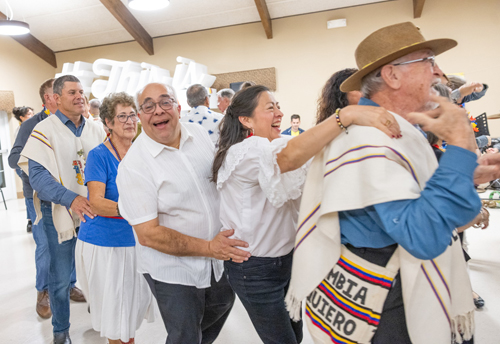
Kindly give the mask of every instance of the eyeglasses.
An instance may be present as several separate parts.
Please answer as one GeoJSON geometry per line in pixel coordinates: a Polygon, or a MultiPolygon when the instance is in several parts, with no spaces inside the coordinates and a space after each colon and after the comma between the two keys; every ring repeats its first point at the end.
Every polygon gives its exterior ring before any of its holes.
{"type": "Polygon", "coordinates": [[[121,114],[116,116],[115,118],[119,120],[118,121],[122,123],[126,123],[128,120],[130,118],[132,122],[136,122],[138,121],[138,117],[135,113],[130,115],[121,114]]]}
{"type": "Polygon", "coordinates": [[[420,62],[430,61],[432,67],[436,66],[435,65],[435,56],[429,56],[429,57],[408,61],[392,64],[393,66],[404,65],[413,63],[420,62]]]}
{"type": "Polygon", "coordinates": [[[150,114],[154,112],[156,108],[156,105],[159,105],[162,109],[166,111],[172,109],[173,105],[173,104],[177,102],[173,99],[169,97],[162,97],[159,102],[148,101],[144,103],[140,106],[140,110],[141,110],[146,114],[150,114]]]}

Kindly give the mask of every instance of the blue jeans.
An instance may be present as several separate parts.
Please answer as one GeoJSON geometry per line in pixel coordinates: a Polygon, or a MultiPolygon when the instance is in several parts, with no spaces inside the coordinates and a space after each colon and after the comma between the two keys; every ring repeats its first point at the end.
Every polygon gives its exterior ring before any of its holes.
{"type": "Polygon", "coordinates": [[[290,282],[293,251],[285,256],[275,258],[255,257],[250,257],[248,261],[241,263],[236,263],[229,261],[224,261],[225,271],[229,283],[242,302],[261,340],[266,344],[291,344],[300,343],[303,337],[302,326],[302,320],[298,322],[291,320],[285,306],[284,299],[290,282]]]}
{"type": "Polygon", "coordinates": [[[75,272],[75,247],[77,238],[76,237],[58,244],[58,235],[53,223],[51,203],[47,202],[42,202],[43,227],[47,238],[49,255],[50,256],[49,279],[48,289],[49,293],[51,310],[53,315],[52,320],[53,330],[54,334],[69,331],[70,324],[69,320],[70,316],[70,292],[72,277],[75,272]]]}
{"type": "MultiPolygon", "coordinates": [[[[25,202],[29,218],[32,222],[32,232],[34,240],[36,244],[35,256],[36,274],[36,290],[40,292],[48,289],[49,271],[50,258],[49,255],[47,237],[44,230],[43,222],[42,220],[35,226],[36,214],[32,198],[25,198],[25,202]]],[[[71,276],[71,288],[75,287],[76,279],[76,271],[74,271],[71,276]]]]}

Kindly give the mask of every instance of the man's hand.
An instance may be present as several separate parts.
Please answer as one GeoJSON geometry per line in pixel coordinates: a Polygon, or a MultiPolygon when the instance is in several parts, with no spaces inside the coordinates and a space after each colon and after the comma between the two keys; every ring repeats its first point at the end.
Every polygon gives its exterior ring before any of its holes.
{"type": "Polygon", "coordinates": [[[448,144],[457,146],[474,152],[477,147],[470,122],[467,117],[466,111],[462,108],[449,102],[446,98],[432,95],[430,100],[439,104],[436,109],[420,113],[416,112],[407,114],[407,119],[413,124],[419,124],[424,131],[430,131],[441,139],[445,140],[448,144]]]}
{"type": "Polygon", "coordinates": [[[243,247],[249,247],[248,243],[237,239],[230,239],[228,238],[234,234],[234,228],[229,230],[221,231],[217,235],[213,240],[208,243],[211,256],[217,259],[223,260],[227,260],[231,259],[235,262],[240,263],[244,261],[247,261],[250,256],[249,252],[236,248],[236,246],[243,247]]]}
{"type": "Polygon", "coordinates": [[[93,219],[96,215],[93,214],[90,203],[87,199],[87,198],[81,196],[77,196],[73,201],[71,204],[71,210],[77,214],[80,218],[82,222],[86,222],[84,215],[86,215],[90,218],[93,219]]]}
{"type": "Polygon", "coordinates": [[[479,165],[474,172],[474,184],[480,184],[485,183],[500,178],[500,154],[486,154],[479,157],[477,161],[479,165]]]}

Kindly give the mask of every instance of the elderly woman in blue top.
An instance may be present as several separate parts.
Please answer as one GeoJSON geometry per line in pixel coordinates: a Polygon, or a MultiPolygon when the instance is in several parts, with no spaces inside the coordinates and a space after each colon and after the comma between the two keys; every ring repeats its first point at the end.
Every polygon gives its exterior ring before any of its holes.
{"type": "Polygon", "coordinates": [[[110,95],[104,99],[100,109],[100,116],[104,124],[110,130],[110,135],[106,141],[90,151],[87,159],[85,173],[85,182],[88,188],[88,196],[92,209],[97,216],[92,219],[86,217],[86,221],[81,225],[75,252],[77,273],[90,307],[93,328],[109,340],[109,344],[133,343],[135,334],[145,317],[151,321],[155,318],[152,305],[153,298],[145,279],[136,272],[135,240],[132,228],[120,215],[117,203],[118,195],[116,180],[118,166],[130,147],[136,134],[138,117],[132,97],[123,92],[110,95]]]}

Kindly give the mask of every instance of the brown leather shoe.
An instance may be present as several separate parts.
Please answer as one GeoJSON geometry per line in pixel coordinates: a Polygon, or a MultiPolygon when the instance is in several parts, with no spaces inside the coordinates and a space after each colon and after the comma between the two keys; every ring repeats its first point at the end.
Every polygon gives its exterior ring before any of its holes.
{"type": "Polygon", "coordinates": [[[38,292],[37,297],[36,311],[39,316],[44,319],[49,319],[52,315],[52,313],[50,307],[49,295],[47,290],[40,292],[38,292]]]}
{"type": "Polygon", "coordinates": [[[72,301],[79,302],[86,302],[86,300],[84,296],[82,291],[78,288],[77,287],[73,287],[70,291],[70,298],[72,301]]]}

